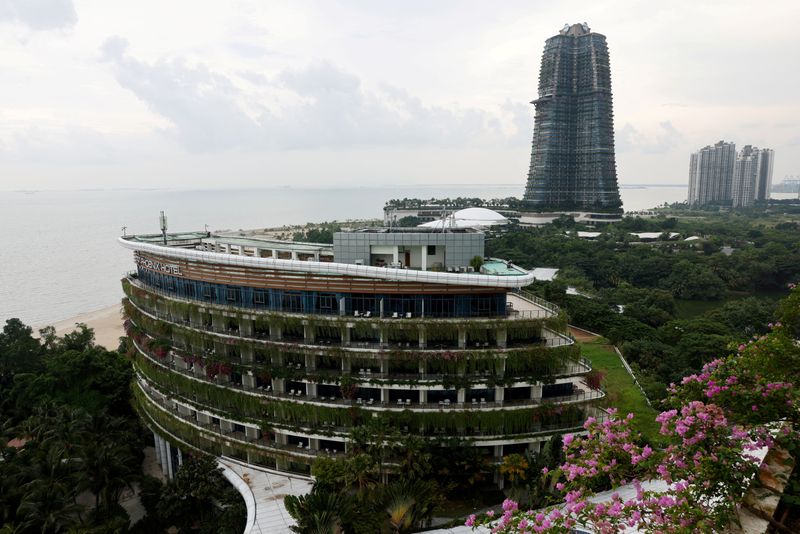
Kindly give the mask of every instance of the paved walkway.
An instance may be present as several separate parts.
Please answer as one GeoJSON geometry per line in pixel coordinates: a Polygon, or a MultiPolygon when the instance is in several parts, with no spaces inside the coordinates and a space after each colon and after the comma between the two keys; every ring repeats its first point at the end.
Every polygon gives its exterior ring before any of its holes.
{"type": "Polygon", "coordinates": [[[230,458],[223,457],[217,459],[226,477],[242,495],[247,506],[248,513],[245,534],[276,534],[291,533],[290,526],[296,524],[286,510],[284,504],[284,496],[289,495],[303,495],[310,492],[313,484],[310,477],[283,474],[250,466],[230,458]]]}

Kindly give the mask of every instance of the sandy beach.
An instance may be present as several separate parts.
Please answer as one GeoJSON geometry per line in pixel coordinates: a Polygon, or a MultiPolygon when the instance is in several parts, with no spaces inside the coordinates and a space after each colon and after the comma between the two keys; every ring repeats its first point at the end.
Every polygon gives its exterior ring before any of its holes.
{"type": "MultiPolygon", "coordinates": [[[[95,331],[95,336],[96,344],[103,346],[109,350],[116,350],[119,344],[119,338],[125,334],[122,326],[121,307],[119,303],[114,305],[95,311],[85,313],[54,323],[57,335],[61,336],[68,332],[74,330],[76,323],[84,323],[95,331]]],[[[41,325],[34,328],[35,331],[43,327],[41,325]]]]}

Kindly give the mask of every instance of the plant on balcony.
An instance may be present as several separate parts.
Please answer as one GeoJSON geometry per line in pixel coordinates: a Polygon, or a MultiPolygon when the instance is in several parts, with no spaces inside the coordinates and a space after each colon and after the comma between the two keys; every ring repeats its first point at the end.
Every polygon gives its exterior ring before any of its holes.
{"type": "Polygon", "coordinates": [[[592,389],[597,391],[601,390],[603,381],[606,375],[604,371],[594,369],[585,375],[584,379],[588,387],[592,389]]]}
{"type": "Polygon", "coordinates": [[[339,382],[341,391],[343,398],[350,400],[354,399],[356,394],[358,391],[358,383],[351,377],[347,375],[343,375],[339,382]]]}

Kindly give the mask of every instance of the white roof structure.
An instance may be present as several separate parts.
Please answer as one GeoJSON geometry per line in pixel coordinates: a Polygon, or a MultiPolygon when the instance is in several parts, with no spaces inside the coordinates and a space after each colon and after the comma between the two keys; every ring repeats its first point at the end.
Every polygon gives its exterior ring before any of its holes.
{"type": "Polygon", "coordinates": [[[434,228],[471,228],[475,228],[508,224],[508,219],[497,212],[486,208],[474,207],[460,210],[453,213],[443,219],[439,219],[418,225],[419,227],[434,228]]]}
{"type": "Polygon", "coordinates": [[[695,241],[701,239],[699,236],[690,236],[683,240],[686,241],[695,241]]]}
{"type": "MultiPolygon", "coordinates": [[[[636,236],[640,239],[645,240],[656,240],[660,238],[665,232],[631,232],[630,235],[636,236]]],[[[674,232],[669,232],[667,235],[668,239],[673,239],[679,236],[681,234],[674,232]]]]}
{"type": "Polygon", "coordinates": [[[557,274],[559,270],[558,268],[535,268],[530,271],[534,274],[534,279],[538,281],[553,281],[557,274]]]}
{"type": "Polygon", "coordinates": [[[587,231],[577,231],[578,238],[593,239],[598,237],[602,234],[601,232],[587,231]]]}

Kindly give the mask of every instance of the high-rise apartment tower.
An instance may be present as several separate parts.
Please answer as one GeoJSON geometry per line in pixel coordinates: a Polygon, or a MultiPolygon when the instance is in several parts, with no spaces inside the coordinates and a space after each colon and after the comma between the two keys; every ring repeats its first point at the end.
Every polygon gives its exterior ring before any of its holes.
{"type": "Polygon", "coordinates": [[[621,204],[616,174],[611,83],[608,50],[605,36],[595,33],[585,24],[566,25],[559,33],[546,41],[541,63],[537,99],[532,102],[535,107],[535,120],[530,168],[524,199],[532,211],[550,211],[621,212],[621,204]]]}
{"type": "Polygon", "coordinates": [[[690,160],[690,169],[688,203],[692,206],[700,206],[710,204],[729,205],[732,197],[732,185],[736,153],[735,144],[720,141],[713,146],[707,146],[692,154],[690,160]]]}

